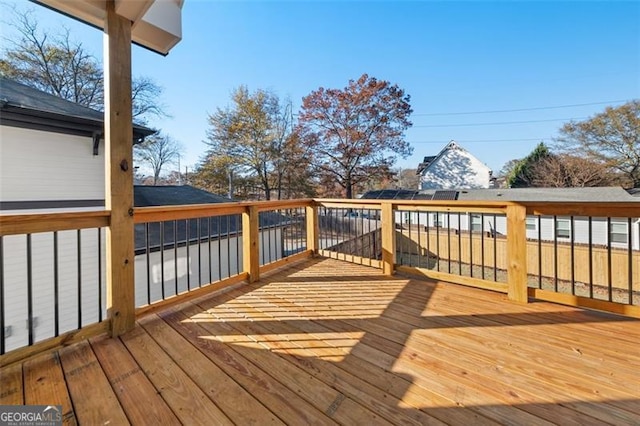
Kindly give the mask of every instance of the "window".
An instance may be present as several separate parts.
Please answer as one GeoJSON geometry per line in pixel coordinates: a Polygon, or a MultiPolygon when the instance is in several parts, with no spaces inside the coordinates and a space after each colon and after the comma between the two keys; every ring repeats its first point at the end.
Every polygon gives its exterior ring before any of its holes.
{"type": "Polygon", "coordinates": [[[437,213],[434,213],[432,217],[433,225],[433,226],[438,227],[442,227],[443,225],[442,217],[441,214],[437,213]]]}
{"type": "Polygon", "coordinates": [[[529,230],[536,231],[537,229],[537,221],[538,223],[537,217],[527,217],[526,220],[526,229],[529,230]]]}
{"type": "Polygon", "coordinates": [[[481,215],[472,214],[471,217],[470,224],[471,222],[471,231],[474,232],[481,232],[482,230],[482,219],[481,215]]]}
{"type": "Polygon", "coordinates": [[[627,223],[623,222],[614,222],[612,221],[610,225],[610,239],[611,243],[617,243],[628,244],[628,234],[627,223]]]}
{"type": "Polygon", "coordinates": [[[559,238],[571,238],[571,221],[568,219],[557,219],[556,222],[556,237],[559,238]]]}

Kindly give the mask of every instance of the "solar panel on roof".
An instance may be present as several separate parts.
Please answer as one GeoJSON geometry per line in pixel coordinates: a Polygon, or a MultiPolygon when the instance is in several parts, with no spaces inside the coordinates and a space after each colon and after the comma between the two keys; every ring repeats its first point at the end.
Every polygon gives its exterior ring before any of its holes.
{"type": "Polygon", "coordinates": [[[432,200],[457,200],[458,198],[459,192],[454,190],[436,190],[434,194],[433,195],[432,200]]]}
{"type": "Polygon", "coordinates": [[[433,195],[428,193],[424,193],[416,192],[413,199],[416,200],[432,200],[433,195]]]}

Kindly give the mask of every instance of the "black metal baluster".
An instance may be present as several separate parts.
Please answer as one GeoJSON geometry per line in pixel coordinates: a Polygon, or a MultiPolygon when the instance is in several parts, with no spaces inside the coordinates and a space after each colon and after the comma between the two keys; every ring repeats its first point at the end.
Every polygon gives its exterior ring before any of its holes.
{"type": "Polygon", "coordinates": [[[98,233],[98,308],[98,321],[102,322],[103,315],[102,308],[102,244],[101,229],[99,228],[97,229],[98,233]]]}
{"type": "Polygon", "coordinates": [[[537,225],[538,239],[537,243],[538,249],[538,270],[539,274],[538,279],[538,288],[542,290],[542,279],[543,275],[542,270],[542,234],[541,217],[539,214],[537,217],[537,225]]]}
{"type": "Polygon", "coordinates": [[[0,235],[0,309],[0,355],[3,355],[5,352],[5,315],[6,307],[5,309],[4,290],[4,237],[0,235]]]}
{"type": "Polygon", "coordinates": [[[554,291],[558,293],[558,240],[557,236],[558,232],[557,223],[557,216],[553,216],[554,232],[554,291]]]}
{"type": "Polygon", "coordinates": [[[159,222],[160,238],[160,272],[161,272],[160,276],[161,280],[160,279],[161,289],[161,296],[162,300],[165,300],[165,290],[164,285],[165,285],[164,262],[164,253],[165,241],[164,237],[165,229],[165,222],[159,222]]]}
{"type": "Polygon", "coordinates": [[[469,216],[470,220],[469,227],[469,257],[470,277],[474,277],[473,268],[474,264],[473,263],[473,223],[472,216],[469,216]]]}
{"type": "Polygon", "coordinates": [[[187,271],[186,275],[187,283],[187,291],[191,291],[191,270],[189,266],[191,264],[190,259],[191,261],[190,248],[190,230],[191,220],[186,218],[185,222],[186,242],[185,240],[186,254],[186,259],[187,271]]]}
{"type": "Polygon", "coordinates": [[[484,213],[481,213],[481,268],[481,277],[484,281],[485,277],[485,220],[484,213]]]}
{"type": "Polygon", "coordinates": [[[451,227],[450,216],[450,212],[447,212],[446,216],[447,218],[447,237],[448,241],[447,245],[448,249],[448,273],[451,274],[451,227]]]}
{"type": "Polygon", "coordinates": [[[33,329],[33,288],[32,265],[32,237],[31,233],[26,235],[27,267],[27,295],[28,339],[28,343],[30,347],[34,342],[33,329]]]}
{"type": "Polygon", "coordinates": [[[632,268],[633,260],[633,256],[632,233],[632,217],[627,218],[628,242],[627,250],[628,252],[628,304],[633,305],[633,266],[632,268]]]}
{"type": "Polygon", "coordinates": [[[571,273],[571,294],[575,296],[575,229],[574,218],[572,215],[570,218],[570,251],[571,273]]]}
{"type": "Polygon", "coordinates": [[[613,297],[612,274],[612,252],[611,241],[612,237],[611,226],[611,217],[607,217],[608,242],[607,247],[607,273],[608,295],[608,299],[610,302],[613,301],[613,297]]]}
{"type": "Polygon", "coordinates": [[[207,266],[208,264],[209,278],[209,283],[210,285],[213,281],[212,272],[212,261],[211,248],[212,250],[211,241],[211,237],[212,231],[211,227],[212,221],[211,222],[211,217],[210,215],[207,219],[208,223],[207,225],[208,243],[208,261],[207,266]]]}
{"type": "Polygon", "coordinates": [[[151,273],[150,250],[150,234],[149,230],[150,228],[149,223],[145,223],[145,238],[146,242],[145,251],[146,261],[147,283],[147,304],[151,304],[151,273]]]}
{"type": "Polygon", "coordinates": [[[590,215],[588,218],[588,246],[589,264],[588,269],[589,267],[589,297],[594,299],[593,280],[593,245],[592,222],[592,218],[590,215]]]}
{"type": "MultiPolygon", "coordinates": [[[[177,229],[178,227],[178,223],[175,219],[172,224],[173,230],[173,239],[174,261],[174,289],[176,296],[179,292],[178,267],[178,256],[179,258],[178,251],[179,253],[178,246],[178,233],[177,229]]],[[[164,247],[161,249],[164,250],[164,247]]],[[[163,285],[164,287],[164,282],[163,285]]]]}
{"type": "Polygon", "coordinates": [[[58,231],[54,231],[53,235],[54,253],[54,260],[53,258],[54,266],[54,333],[55,337],[59,336],[59,274],[59,258],[58,231]]]}
{"type": "Polygon", "coordinates": [[[82,255],[81,250],[81,230],[77,229],[77,284],[78,290],[77,288],[78,318],[78,324],[77,328],[80,329],[82,328],[82,274],[81,259],[82,255]]]}
{"type": "Polygon", "coordinates": [[[497,216],[495,213],[493,216],[493,261],[494,259],[493,265],[493,269],[494,281],[498,283],[497,268],[497,216]]]}

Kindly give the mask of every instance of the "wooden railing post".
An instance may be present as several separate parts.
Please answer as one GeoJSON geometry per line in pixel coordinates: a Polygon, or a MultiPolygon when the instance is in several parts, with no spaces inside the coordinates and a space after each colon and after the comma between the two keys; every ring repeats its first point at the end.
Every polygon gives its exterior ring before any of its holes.
{"type": "Polygon", "coordinates": [[[508,268],[507,274],[508,286],[508,295],[509,299],[517,302],[524,303],[528,303],[527,270],[527,250],[526,227],[526,207],[517,205],[511,205],[507,207],[507,246],[508,268]]]}
{"type": "Polygon", "coordinates": [[[395,232],[395,222],[393,204],[389,202],[381,202],[381,233],[382,255],[382,267],[384,275],[392,275],[394,271],[396,254],[395,243],[396,243],[395,232]]]}
{"type": "Polygon", "coordinates": [[[244,272],[248,273],[248,281],[251,283],[259,280],[259,268],[260,264],[259,259],[259,213],[256,205],[247,207],[246,211],[242,214],[243,250],[243,266],[244,272]]]}
{"type": "Polygon", "coordinates": [[[131,68],[131,21],[116,14],[114,1],[106,1],[106,8],[104,58],[105,88],[104,98],[105,102],[105,207],[111,213],[110,224],[106,233],[106,280],[107,310],[111,325],[111,336],[118,336],[133,328],[135,324],[134,241],[133,200],[132,127],[131,68]]]}
{"type": "Polygon", "coordinates": [[[311,251],[314,256],[317,255],[319,247],[319,236],[318,209],[316,205],[306,206],[306,235],[307,249],[311,251]]]}

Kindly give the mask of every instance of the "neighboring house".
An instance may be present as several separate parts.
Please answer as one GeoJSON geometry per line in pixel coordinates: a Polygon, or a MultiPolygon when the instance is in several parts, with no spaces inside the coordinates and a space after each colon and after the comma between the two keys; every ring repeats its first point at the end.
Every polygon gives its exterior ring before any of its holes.
{"type": "Polygon", "coordinates": [[[456,189],[489,188],[492,177],[492,173],[491,169],[454,141],[451,141],[435,156],[424,157],[424,161],[418,165],[417,173],[420,177],[419,189],[456,189]]]}
{"type": "MultiPolygon", "coordinates": [[[[0,211],[17,211],[51,209],[103,208],[105,196],[105,170],[103,113],[65,100],[5,78],[0,78],[0,211]]],[[[132,143],[138,143],[156,131],[141,126],[133,125],[132,143]]]]}
{"type": "MultiPolygon", "coordinates": [[[[227,215],[207,218],[171,221],[160,223],[140,224],[135,226],[136,251],[135,266],[136,298],[136,306],[141,306],[168,296],[234,275],[242,271],[243,264],[242,253],[242,221],[240,215],[227,215]]],[[[181,186],[134,186],[135,207],[222,203],[234,200],[186,185],[181,186]]],[[[283,258],[285,247],[283,230],[294,219],[272,212],[262,212],[259,217],[259,232],[260,264],[267,264],[283,258]]]]}
{"type": "MultiPolygon", "coordinates": [[[[103,113],[65,100],[0,76],[0,214],[39,213],[103,209],[105,205],[105,181],[104,128],[103,113]]],[[[99,314],[97,301],[101,296],[99,289],[104,280],[104,259],[100,260],[96,254],[101,252],[104,258],[104,230],[89,229],[80,231],[66,231],[1,237],[2,250],[1,269],[5,304],[9,309],[4,313],[6,342],[8,348],[22,346],[26,335],[27,282],[31,284],[33,311],[39,314],[34,319],[34,340],[52,336],[55,288],[51,281],[54,276],[57,283],[58,307],[62,315],[59,323],[60,333],[77,328],[78,321],[84,324],[95,322],[99,314]],[[79,318],[64,314],[78,311],[79,302],[83,307],[79,318]],[[29,260],[32,266],[30,275],[26,266],[29,260]]],[[[133,125],[132,144],[138,143],[155,131],[145,127],[133,125]]]]}
{"type": "MultiPolygon", "coordinates": [[[[59,326],[61,332],[74,329],[79,321],[83,324],[96,322],[101,314],[104,319],[107,312],[98,312],[98,300],[106,301],[105,274],[106,255],[104,229],[88,229],[80,231],[60,231],[55,233],[32,234],[29,244],[23,235],[2,237],[3,253],[1,272],[4,283],[5,306],[11,307],[4,314],[8,330],[6,342],[7,348],[22,347],[27,338],[28,294],[26,286],[18,283],[28,282],[27,245],[31,245],[31,280],[34,311],[39,313],[34,325],[35,340],[53,336],[54,314],[52,301],[54,297],[53,276],[57,276],[60,314],[59,326]],[[77,312],[81,312],[81,318],[77,318],[77,312]],[[59,262],[53,262],[56,255],[59,262]]],[[[141,306],[242,272],[242,222],[239,214],[207,218],[135,225],[135,294],[136,306],[141,306]]],[[[233,200],[188,186],[134,186],[135,207],[222,203],[233,200]]],[[[293,219],[271,212],[261,212],[259,224],[260,263],[265,264],[281,259],[285,255],[284,230],[293,219]]]]}
{"type": "MultiPolygon", "coordinates": [[[[640,217],[640,193],[633,190],[628,191],[618,187],[600,187],[598,188],[527,188],[493,189],[431,190],[416,191],[406,190],[391,190],[371,191],[363,195],[362,199],[458,200],[467,201],[560,202],[592,202],[605,204],[609,202],[639,202],[638,216],[640,217]]],[[[614,218],[594,217],[589,224],[589,218],[576,216],[572,218],[563,216],[530,216],[526,218],[527,238],[532,240],[555,241],[562,243],[592,244],[620,248],[627,248],[631,237],[632,250],[640,250],[640,221],[638,217],[631,218],[631,227],[628,218],[614,218]]],[[[507,231],[506,219],[504,215],[482,214],[459,212],[405,212],[397,211],[396,216],[396,223],[417,225],[433,228],[449,228],[464,232],[485,232],[495,235],[506,235],[507,231]]]]}

